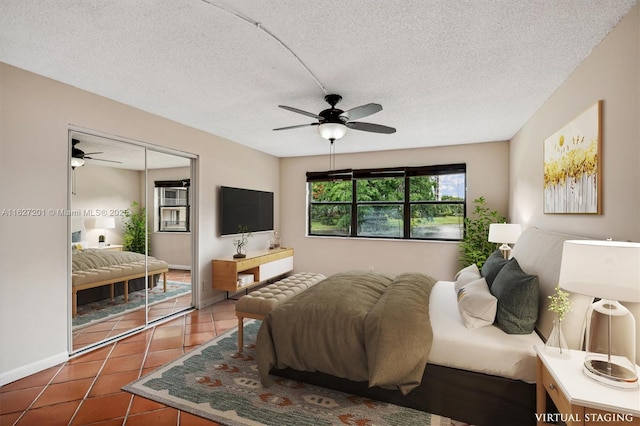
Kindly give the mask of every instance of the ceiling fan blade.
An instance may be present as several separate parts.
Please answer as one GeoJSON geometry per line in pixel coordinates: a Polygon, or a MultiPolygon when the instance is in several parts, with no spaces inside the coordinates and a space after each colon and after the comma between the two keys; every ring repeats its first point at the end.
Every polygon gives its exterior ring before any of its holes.
{"type": "Polygon", "coordinates": [[[84,159],[87,159],[97,161],[110,162],[115,163],[122,164],[122,162],[113,160],[101,159],[89,157],[85,156],[84,159]]]}
{"type": "Polygon", "coordinates": [[[103,154],[103,152],[88,152],[90,153],[85,153],[85,155],[92,155],[103,154]]]}
{"type": "Polygon", "coordinates": [[[360,122],[349,122],[345,124],[349,128],[356,130],[378,133],[391,134],[396,132],[396,129],[391,127],[376,124],[360,122]]]}
{"type": "Polygon", "coordinates": [[[355,107],[346,111],[344,111],[342,115],[346,117],[350,120],[359,119],[376,113],[382,110],[382,105],[375,103],[371,103],[355,107]]]}
{"type": "Polygon", "coordinates": [[[287,110],[310,117],[315,118],[319,120],[323,119],[322,117],[314,113],[307,112],[299,109],[283,105],[279,105],[279,107],[287,110]]]}
{"type": "Polygon", "coordinates": [[[316,126],[320,124],[318,123],[312,123],[308,124],[298,125],[284,127],[272,129],[275,131],[292,129],[297,128],[312,126],[316,126]]]}

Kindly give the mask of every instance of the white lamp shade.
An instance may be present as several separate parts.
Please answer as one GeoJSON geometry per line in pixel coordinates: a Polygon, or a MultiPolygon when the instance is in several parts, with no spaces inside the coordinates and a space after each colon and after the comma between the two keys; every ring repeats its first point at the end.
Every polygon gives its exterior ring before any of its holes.
{"type": "Polygon", "coordinates": [[[115,228],[115,221],[114,217],[105,217],[101,216],[96,218],[95,217],[94,228],[103,229],[111,229],[115,228]]]}
{"type": "Polygon", "coordinates": [[[604,299],[631,302],[640,302],[640,243],[594,240],[569,240],[564,242],[559,279],[559,286],[572,292],[604,299]]]}
{"type": "Polygon", "coordinates": [[[321,137],[328,140],[337,140],[341,138],[346,134],[347,128],[344,124],[340,123],[335,123],[329,122],[327,123],[323,123],[318,126],[318,131],[321,137]]]}
{"type": "Polygon", "coordinates": [[[521,224],[498,223],[494,223],[490,225],[489,230],[488,241],[494,243],[515,244],[521,233],[521,224]]]}
{"type": "Polygon", "coordinates": [[[77,167],[81,167],[85,164],[85,160],[81,158],[73,157],[71,159],[71,167],[73,168],[77,167]]]}

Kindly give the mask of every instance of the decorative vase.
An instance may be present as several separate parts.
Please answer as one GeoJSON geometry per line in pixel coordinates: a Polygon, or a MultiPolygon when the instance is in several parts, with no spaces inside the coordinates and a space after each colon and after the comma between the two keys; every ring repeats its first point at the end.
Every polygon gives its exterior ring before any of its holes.
{"type": "Polygon", "coordinates": [[[552,330],[545,344],[544,349],[546,353],[558,357],[569,357],[569,349],[566,340],[562,331],[562,322],[559,320],[554,320],[552,330]]]}

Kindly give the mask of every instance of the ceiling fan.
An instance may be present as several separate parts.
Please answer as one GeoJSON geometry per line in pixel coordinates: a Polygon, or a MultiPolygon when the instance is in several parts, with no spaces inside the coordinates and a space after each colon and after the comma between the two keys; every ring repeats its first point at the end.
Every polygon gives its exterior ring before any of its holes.
{"type": "Polygon", "coordinates": [[[80,149],[75,146],[81,142],[77,139],[72,139],[72,153],[71,164],[72,168],[84,166],[86,160],[88,159],[91,160],[109,162],[122,164],[120,161],[95,158],[91,157],[90,155],[102,154],[104,152],[96,152],[86,153],[80,149]]]}
{"type": "Polygon", "coordinates": [[[275,131],[292,129],[310,126],[318,126],[318,131],[321,137],[328,140],[332,143],[346,135],[347,129],[351,129],[376,133],[390,134],[395,133],[396,129],[394,128],[377,124],[353,121],[376,113],[382,110],[381,104],[371,103],[363,105],[344,111],[335,107],[336,104],[341,101],[342,97],[336,94],[330,94],[325,96],[325,100],[331,107],[316,114],[308,112],[295,108],[283,105],[279,105],[279,107],[293,112],[317,119],[319,121],[314,123],[284,127],[273,129],[275,131]]]}

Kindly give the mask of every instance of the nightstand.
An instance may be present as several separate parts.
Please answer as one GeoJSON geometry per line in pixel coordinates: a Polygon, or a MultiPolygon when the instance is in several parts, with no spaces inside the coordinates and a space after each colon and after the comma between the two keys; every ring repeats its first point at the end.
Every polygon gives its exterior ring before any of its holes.
{"type": "Polygon", "coordinates": [[[537,354],[537,380],[536,389],[537,407],[536,420],[538,426],[562,421],[569,426],[617,425],[632,426],[640,426],[640,390],[624,390],[606,386],[594,381],[583,374],[582,368],[585,352],[570,349],[568,358],[555,357],[544,352],[543,347],[535,347],[537,354]],[[547,393],[558,409],[559,413],[548,413],[546,405],[547,393]]]}

